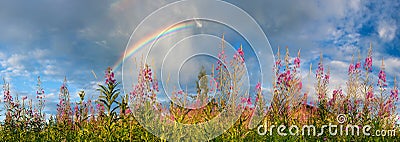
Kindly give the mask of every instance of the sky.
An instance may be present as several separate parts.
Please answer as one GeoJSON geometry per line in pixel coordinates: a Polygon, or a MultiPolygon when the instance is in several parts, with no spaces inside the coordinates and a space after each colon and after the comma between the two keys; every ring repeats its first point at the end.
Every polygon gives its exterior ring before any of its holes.
{"type": "MultiPolygon", "coordinates": [[[[154,0],[150,1],[138,0],[88,0],[84,1],[48,0],[25,1],[19,0],[5,0],[0,2],[0,76],[10,83],[12,93],[34,99],[36,90],[36,79],[40,75],[47,100],[45,109],[47,113],[55,113],[58,100],[59,87],[66,76],[73,101],[78,101],[77,91],[85,90],[88,97],[96,98],[98,94],[95,89],[98,83],[103,83],[104,70],[108,67],[113,67],[123,55],[132,33],[142,20],[156,10],[176,0],[154,0]]],[[[362,0],[337,0],[333,1],[315,0],[296,1],[288,0],[273,1],[265,0],[252,0],[251,2],[242,0],[225,0],[242,9],[254,18],[268,38],[272,51],[276,54],[278,45],[283,48],[287,46],[294,57],[301,48],[302,71],[305,77],[309,69],[309,65],[313,64],[314,71],[322,51],[324,59],[324,64],[330,67],[332,76],[330,88],[345,88],[344,83],[347,76],[347,69],[353,54],[360,52],[363,60],[366,56],[370,43],[373,45],[373,65],[375,73],[379,71],[381,59],[385,60],[389,85],[393,80],[394,76],[400,77],[398,73],[400,67],[400,0],[377,1],[362,0]]],[[[121,68],[115,70],[117,79],[121,80],[121,68]]],[[[232,38],[230,43],[236,47],[240,45],[238,41],[232,38]]],[[[312,81],[305,80],[305,87],[313,87],[312,81]]],[[[172,11],[171,16],[179,16],[181,10],[172,11]]],[[[159,22],[168,21],[168,16],[155,20],[159,22]]],[[[195,16],[199,10],[194,8],[189,13],[195,16]]],[[[143,27],[150,29],[155,25],[149,24],[143,27]]],[[[139,57],[139,53],[132,56],[139,57]]]]}

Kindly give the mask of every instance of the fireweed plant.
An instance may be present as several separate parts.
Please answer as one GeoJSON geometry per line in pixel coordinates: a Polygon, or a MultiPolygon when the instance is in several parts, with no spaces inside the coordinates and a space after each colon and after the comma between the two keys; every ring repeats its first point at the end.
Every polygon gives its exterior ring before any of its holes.
{"type": "MultiPolygon", "coordinates": [[[[400,139],[399,135],[384,137],[376,137],[360,135],[330,135],[326,133],[320,136],[300,135],[290,135],[282,136],[273,130],[266,129],[268,135],[259,135],[256,128],[250,129],[251,119],[256,116],[265,116],[259,125],[265,125],[266,127],[282,125],[291,126],[314,125],[318,131],[324,124],[330,124],[338,125],[337,115],[342,114],[348,119],[342,125],[350,124],[359,126],[372,125],[371,133],[377,130],[395,130],[399,132],[397,111],[398,95],[397,80],[393,77],[393,84],[389,84],[385,69],[385,64],[383,59],[376,79],[373,72],[372,45],[369,49],[367,56],[363,60],[359,52],[357,57],[352,59],[348,68],[347,80],[343,88],[328,89],[331,78],[329,67],[323,65],[322,52],[315,73],[314,91],[304,89],[300,71],[301,61],[300,49],[295,57],[289,55],[289,48],[286,48],[286,53],[282,56],[278,48],[272,76],[271,103],[264,102],[262,82],[256,84],[253,92],[246,92],[248,97],[241,96],[239,92],[243,91],[240,86],[244,83],[242,79],[246,71],[244,66],[245,56],[242,47],[238,48],[232,59],[228,60],[224,50],[224,40],[220,47],[219,60],[208,73],[203,67],[199,72],[196,84],[197,95],[193,96],[185,90],[174,90],[171,97],[172,101],[167,104],[160,103],[156,96],[160,93],[159,84],[156,73],[150,65],[141,62],[138,67],[138,76],[131,92],[121,95],[120,84],[115,78],[111,67],[105,70],[104,84],[98,84],[99,97],[92,100],[88,98],[84,89],[77,94],[70,94],[66,77],[58,90],[59,101],[56,106],[57,113],[47,119],[43,111],[45,102],[45,92],[41,85],[40,76],[38,80],[36,94],[34,99],[30,99],[26,96],[19,96],[15,93],[11,92],[9,84],[5,79],[3,85],[3,95],[1,115],[5,119],[1,122],[0,131],[1,141],[165,141],[167,137],[183,141],[193,141],[210,138],[190,137],[186,133],[198,134],[202,131],[213,133],[220,131],[230,120],[220,120],[214,125],[202,125],[198,128],[189,132],[184,130],[184,125],[177,125],[176,121],[183,124],[199,124],[214,119],[228,109],[238,112],[243,111],[237,121],[227,130],[211,141],[316,141],[381,141],[396,141],[400,139]],[[80,99],[76,102],[72,102],[71,95],[76,95],[80,99]],[[310,95],[314,95],[318,98],[312,100],[308,99],[310,95]],[[208,94],[216,92],[213,98],[208,94]],[[253,114],[257,112],[265,113],[263,115],[253,114]],[[168,125],[160,126],[161,122],[168,125]],[[228,73],[228,68],[234,70],[228,73]],[[150,124],[145,126],[140,124],[150,124]],[[155,131],[157,136],[153,135],[155,131]]],[[[286,129],[286,133],[290,130],[286,129]]]]}

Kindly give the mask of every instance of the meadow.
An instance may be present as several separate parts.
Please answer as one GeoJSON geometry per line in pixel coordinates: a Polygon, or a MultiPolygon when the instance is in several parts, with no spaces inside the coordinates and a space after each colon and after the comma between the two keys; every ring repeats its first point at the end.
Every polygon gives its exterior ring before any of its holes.
{"type": "Polygon", "coordinates": [[[57,109],[57,113],[47,119],[43,111],[46,97],[39,77],[37,85],[36,99],[19,98],[16,94],[10,91],[9,83],[5,80],[3,84],[3,97],[2,104],[5,108],[0,113],[6,117],[1,121],[0,134],[0,141],[165,141],[169,140],[190,141],[208,140],[213,141],[396,141],[400,140],[397,109],[398,97],[398,90],[395,77],[392,84],[388,83],[383,61],[377,77],[377,82],[373,82],[372,61],[372,46],[364,58],[360,55],[355,56],[347,68],[342,68],[348,72],[347,80],[343,81],[345,88],[337,88],[332,91],[328,89],[331,78],[329,67],[324,66],[322,56],[314,74],[315,79],[313,91],[304,91],[300,74],[301,57],[300,50],[296,56],[290,56],[288,47],[285,54],[277,53],[272,78],[271,98],[265,98],[261,82],[256,85],[253,92],[246,92],[255,98],[243,97],[238,93],[242,88],[238,84],[243,83],[241,79],[245,72],[244,61],[246,59],[241,47],[230,61],[225,61],[226,57],[223,47],[218,57],[223,62],[217,62],[212,71],[199,70],[197,88],[196,102],[190,105],[198,109],[187,108],[188,103],[176,104],[172,102],[186,102],[194,99],[184,90],[173,90],[171,99],[177,99],[166,105],[158,102],[157,95],[160,91],[158,80],[150,65],[143,63],[139,64],[137,81],[133,86],[133,91],[128,94],[122,94],[120,81],[116,80],[111,68],[106,69],[103,84],[99,84],[97,90],[101,95],[93,100],[85,99],[86,94],[85,90],[75,94],[69,94],[67,79],[62,83],[59,89],[59,103],[55,106],[49,106],[57,109]],[[260,126],[268,128],[281,125],[292,126],[314,125],[317,130],[321,130],[324,124],[341,125],[351,124],[360,127],[367,125],[371,126],[371,135],[332,135],[327,132],[318,136],[308,135],[289,135],[290,128],[283,130],[287,135],[280,135],[277,129],[265,129],[267,135],[259,135],[260,126]],[[237,120],[229,120],[219,119],[212,125],[202,125],[197,129],[186,130],[182,124],[199,124],[216,119],[222,115],[231,116],[240,114],[237,120]],[[373,136],[377,130],[395,130],[396,136],[373,136]],[[210,80],[202,79],[208,71],[215,80],[216,88],[209,87],[210,80]],[[251,124],[251,120],[256,116],[262,116],[261,123],[257,124],[251,124]],[[71,102],[71,95],[78,95],[81,99],[77,102],[71,102]],[[203,132],[215,133],[215,137],[203,137],[203,132]],[[343,114],[343,123],[338,122],[338,114],[343,114]],[[213,91],[217,92],[213,98],[209,98],[208,93],[213,91]],[[316,95],[317,99],[313,100],[309,99],[309,95],[316,95]],[[235,70],[228,74],[227,66],[235,70]],[[227,113],[223,110],[232,110],[227,113]],[[265,102],[270,99],[270,103],[265,102]]]}

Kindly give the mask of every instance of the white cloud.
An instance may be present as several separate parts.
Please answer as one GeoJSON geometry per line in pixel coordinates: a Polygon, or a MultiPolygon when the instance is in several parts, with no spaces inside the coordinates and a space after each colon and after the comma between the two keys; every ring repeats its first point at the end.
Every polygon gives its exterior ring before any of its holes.
{"type": "Polygon", "coordinates": [[[342,61],[334,60],[330,62],[330,66],[332,66],[332,68],[346,69],[348,65],[348,64],[342,61]]]}
{"type": "Polygon", "coordinates": [[[6,79],[10,79],[13,76],[29,76],[29,72],[26,70],[25,65],[25,61],[27,60],[27,56],[19,54],[14,54],[9,57],[6,57],[4,60],[0,61],[2,68],[4,68],[1,72],[2,76],[6,78],[6,79]]]}
{"type": "Polygon", "coordinates": [[[5,60],[6,56],[5,53],[1,52],[0,53],[0,58],[1,60],[5,60]]]}
{"type": "Polygon", "coordinates": [[[350,8],[351,8],[355,11],[357,11],[361,9],[361,0],[351,0],[347,2],[351,3],[349,4],[350,8]]]}
{"type": "Polygon", "coordinates": [[[386,20],[388,21],[383,21],[379,22],[378,27],[378,29],[379,37],[385,41],[389,41],[393,40],[396,35],[396,32],[397,28],[396,23],[392,20],[386,20]]]}
{"type": "Polygon", "coordinates": [[[58,72],[55,71],[57,70],[56,66],[52,65],[46,65],[45,68],[45,70],[43,71],[45,75],[57,75],[58,72]]]}

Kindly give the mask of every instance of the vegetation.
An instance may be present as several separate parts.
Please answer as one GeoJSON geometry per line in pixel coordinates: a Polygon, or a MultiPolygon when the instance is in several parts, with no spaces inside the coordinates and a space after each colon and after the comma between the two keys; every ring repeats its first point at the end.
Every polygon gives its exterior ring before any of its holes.
{"type": "MultiPolygon", "coordinates": [[[[199,72],[197,86],[197,96],[191,96],[183,90],[176,90],[172,93],[171,102],[167,104],[162,104],[156,99],[159,92],[158,80],[148,64],[140,64],[137,83],[133,85],[133,91],[128,94],[121,94],[119,83],[114,77],[113,71],[109,67],[105,73],[105,82],[97,87],[101,95],[95,100],[85,99],[86,94],[84,90],[77,94],[81,99],[77,102],[71,102],[70,95],[66,78],[61,85],[59,95],[59,101],[56,114],[47,120],[43,112],[45,101],[45,93],[38,77],[36,100],[27,100],[26,96],[21,99],[10,91],[9,85],[5,80],[3,84],[4,108],[2,112],[5,116],[0,128],[0,141],[161,141],[170,140],[191,141],[206,140],[210,138],[199,135],[205,132],[214,133],[216,137],[210,141],[355,141],[395,141],[400,140],[399,136],[376,137],[361,135],[331,135],[327,132],[319,136],[305,135],[279,135],[276,129],[271,132],[267,129],[269,135],[258,135],[258,127],[249,127],[256,113],[262,113],[261,123],[252,125],[263,125],[267,127],[282,125],[291,126],[314,125],[318,130],[325,124],[332,124],[339,125],[337,118],[338,114],[343,114],[347,120],[342,125],[349,124],[360,126],[372,125],[371,134],[377,130],[392,130],[399,131],[396,104],[398,100],[398,90],[396,81],[389,87],[387,82],[383,60],[378,77],[378,82],[372,82],[372,46],[362,66],[360,54],[348,67],[348,79],[345,84],[346,88],[337,88],[331,92],[327,92],[330,79],[330,71],[323,64],[322,54],[315,75],[316,80],[314,90],[317,100],[308,100],[309,91],[304,91],[300,74],[300,50],[296,57],[292,58],[289,54],[288,47],[282,61],[279,50],[274,69],[271,103],[266,103],[260,83],[256,85],[255,92],[242,92],[243,76],[245,72],[243,49],[239,48],[232,61],[227,61],[223,46],[219,55],[220,61],[213,68],[210,76],[215,78],[215,83],[205,77],[207,73],[204,68],[199,72]],[[203,125],[189,131],[182,125],[177,124],[198,124],[216,119],[221,115],[228,117],[241,114],[236,121],[220,119],[216,121],[216,125],[203,125]],[[253,94],[254,98],[241,95],[246,93],[253,94]],[[208,94],[215,91],[215,96],[211,98],[208,94]],[[229,75],[228,68],[234,70],[229,75]],[[179,105],[173,102],[182,102],[179,105]],[[223,110],[232,110],[227,113],[223,110]]],[[[289,133],[289,129],[285,129],[284,133],[289,133]]]]}

